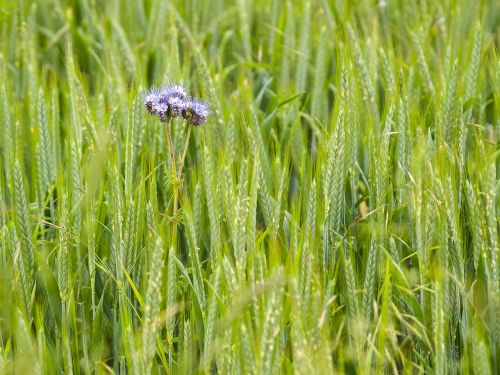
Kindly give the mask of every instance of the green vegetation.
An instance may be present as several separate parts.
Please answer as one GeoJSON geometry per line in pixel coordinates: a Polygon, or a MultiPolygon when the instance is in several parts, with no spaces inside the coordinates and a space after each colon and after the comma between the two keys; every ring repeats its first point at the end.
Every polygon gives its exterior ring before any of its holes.
{"type": "Polygon", "coordinates": [[[491,374],[500,372],[499,159],[500,109],[499,3],[494,0],[399,1],[351,0],[131,0],[0,0],[0,373],[33,374],[149,373],[296,374],[327,373],[458,373],[491,374]],[[178,117],[171,122],[173,156],[180,162],[188,132],[190,136],[182,175],[172,161],[167,126],[144,110],[143,91],[167,82],[182,82],[189,92],[210,102],[211,114],[204,126],[192,128],[178,117]]]}

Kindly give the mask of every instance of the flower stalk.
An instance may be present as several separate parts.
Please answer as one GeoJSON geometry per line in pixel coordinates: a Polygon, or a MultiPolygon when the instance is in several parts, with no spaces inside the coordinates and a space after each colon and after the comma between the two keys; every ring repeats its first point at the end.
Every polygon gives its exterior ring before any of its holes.
{"type": "Polygon", "coordinates": [[[191,132],[191,128],[201,126],[206,120],[209,114],[208,106],[206,102],[194,97],[188,96],[184,87],[180,84],[169,84],[161,87],[152,89],[147,92],[144,97],[144,104],[146,109],[150,114],[158,117],[160,121],[166,123],[168,145],[172,168],[173,199],[172,222],[172,244],[175,248],[177,239],[177,218],[179,207],[179,194],[182,187],[182,173],[188,149],[191,132]],[[176,117],[181,117],[188,122],[188,127],[181,157],[177,164],[176,160],[172,139],[172,120],[176,117]]]}

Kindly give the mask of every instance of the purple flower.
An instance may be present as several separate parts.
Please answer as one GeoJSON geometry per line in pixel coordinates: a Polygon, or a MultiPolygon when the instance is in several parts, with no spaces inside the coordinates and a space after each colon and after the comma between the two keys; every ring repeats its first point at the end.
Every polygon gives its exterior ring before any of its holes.
{"type": "Polygon", "coordinates": [[[167,122],[170,117],[170,112],[169,107],[167,103],[161,103],[157,102],[153,107],[153,113],[159,117],[160,121],[165,122],[167,122]]]}
{"type": "Polygon", "coordinates": [[[154,108],[156,105],[160,100],[159,90],[155,88],[154,88],[147,91],[144,96],[144,102],[146,110],[151,114],[155,114],[154,108]]]}
{"type": "Polygon", "coordinates": [[[209,110],[208,105],[206,102],[193,97],[189,97],[186,102],[186,108],[181,115],[187,120],[188,120],[191,125],[195,126],[199,126],[203,124],[206,120],[209,114],[209,110]]]}
{"type": "Polygon", "coordinates": [[[167,84],[160,87],[157,91],[158,92],[157,96],[160,103],[168,103],[174,98],[180,99],[182,100],[186,98],[187,94],[183,86],[179,84],[167,84]]]}
{"type": "Polygon", "coordinates": [[[167,103],[168,104],[171,116],[176,117],[181,116],[186,107],[186,102],[182,98],[175,96],[171,96],[173,97],[168,98],[167,103]]]}
{"type": "Polygon", "coordinates": [[[208,104],[204,101],[193,97],[188,97],[185,88],[180,84],[167,84],[158,88],[154,88],[147,91],[144,95],[144,104],[146,109],[150,114],[158,116],[161,122],[166,122],[172,118],[181,116],[194,126],[199,126],[205,122],[209,114],[208,104]]]}
{"type": "Polygon", "coordinates": [[[176,97],[182,99],[186,98],[187,94],[185,88],[180,84],[165,84],[167,85],[163,85],[160,89],[160,93],[161,97],[166,99],[167,101],[169,98],[176,97]]]}

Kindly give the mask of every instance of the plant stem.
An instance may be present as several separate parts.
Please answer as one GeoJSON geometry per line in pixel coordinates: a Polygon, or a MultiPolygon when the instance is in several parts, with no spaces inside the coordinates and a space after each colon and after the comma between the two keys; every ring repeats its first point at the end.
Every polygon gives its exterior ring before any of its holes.
{"type": "MultiPolygon", "coordinates": [[[[170,119],[167,124],[167,135],[169,148],[173,171],[175,171],[176,170],[175,157],[172,140],[171,125],[171,119],[170,119]]],[[[174,175],[174,179],[175,181],[176,174],[175,172],[174,175]]]]}
{"type": "Polygon", "coordinates": [[[173,224],[172,233],[172,245],[175,249],[176,247],[177,227],[177,223],[176,218],[178,206],[178,186],[177,171],[175,159],[175,155],[172,141],[171,122],[171,118],[167,124],[167,135],[170,152],[172,166],[173,182],[173,192],[174,196],[173,209],[172,220],[173,224]]]}
{"type": "Polygon", "coordinates": [[[182,175],[183,167],[188,148],[190,137],[191,130],[192,126],[190,125],[189,125],[186,136],[182,157],[179,163],[179,168],[177,180],[180,181],[182,180],[182,175]]]}

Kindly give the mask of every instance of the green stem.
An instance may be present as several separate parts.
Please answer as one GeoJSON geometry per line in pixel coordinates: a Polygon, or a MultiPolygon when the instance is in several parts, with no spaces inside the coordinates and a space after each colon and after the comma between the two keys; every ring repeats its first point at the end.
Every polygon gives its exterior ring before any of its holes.
{"type": "Polygon", "coordinates": [[[182,187],[182,173],[184,164],[188,149],[191,131],[191,126],[189,126],[187,132],[182,155],[178,167],[179,168],[177,171],[177,166],[175,158],[175,152],[173,146],[171,130],[171,121],[170,119],[167,125],[168,135],[168,143],[169,147],[172,166],[173,182],[173,189],[174,199],[173,203],[172,224],[173,222],[172,229],[173,230],[172,237],[172,244],[175,248],[176,244],[177,234],[177,227],[178,223],[176,219],[178,213],[179,201],[179,192],[182,187]]]}
{"type": "Polygon", "coordinates": [[[182,175],[183,167],[188,148],[190,138],[191,130],[191,125],[189,125],[186,136],[182,157],[179,163],[179,168],[177,180],[180,181],[182,180],[182,175]]]}
{"type": "Polygon", "coordinates": [[[172,141],[171,120],[169,120],[167,124],[167,135],[172,167],[173,181],[173,192],[174,196],[173,209],[172,221],[173,225],[172,239],[172,246],[176,249],[177,229],[177,223],[176,218],[178,206],[178,186],[177,171],[175,159],[175,154],[172,141]]]}

